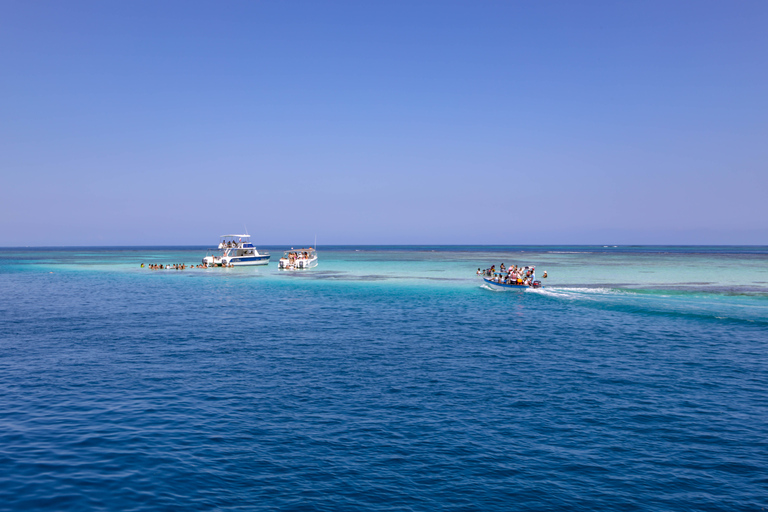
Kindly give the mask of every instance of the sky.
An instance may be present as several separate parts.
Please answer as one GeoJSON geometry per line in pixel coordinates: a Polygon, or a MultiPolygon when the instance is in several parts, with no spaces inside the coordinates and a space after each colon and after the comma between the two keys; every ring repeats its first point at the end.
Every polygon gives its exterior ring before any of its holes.
{"type": "Polygon", "coordinates": [[[138,0],[129,2],[0,0],[0,246],[163,245],[212,244],[223,234],[248,230],[256,244],[331,244],[768,244],[768,1],[650,1],[639,2],[507,1],[300,1],[280,0],[211,2],[138,0]]]}

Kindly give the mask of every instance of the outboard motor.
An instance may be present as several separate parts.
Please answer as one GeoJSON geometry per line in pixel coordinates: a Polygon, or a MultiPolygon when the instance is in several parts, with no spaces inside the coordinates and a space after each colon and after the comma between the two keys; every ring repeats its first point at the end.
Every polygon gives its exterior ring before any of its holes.
{"type": "Polygon", "coordinates": [[[534,288],[540,288],[542,286],[541,281],[537,280],[535,281],[533,281],[532,286],[534,288]]]}

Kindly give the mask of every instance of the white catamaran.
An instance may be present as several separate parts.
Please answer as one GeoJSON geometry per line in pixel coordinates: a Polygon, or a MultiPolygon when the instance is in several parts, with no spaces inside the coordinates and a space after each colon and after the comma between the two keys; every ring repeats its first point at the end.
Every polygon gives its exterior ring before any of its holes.
{"type": "Polygon", "coordinates": [[[203,264],[210,266],[231,266],[267,265],[271,255],[267,252],[260,252],[250,243],[250,235],[246,234],[221,235],[221,240],[218,246],[218,251],[212,250],[203,260],[203,264]]]}

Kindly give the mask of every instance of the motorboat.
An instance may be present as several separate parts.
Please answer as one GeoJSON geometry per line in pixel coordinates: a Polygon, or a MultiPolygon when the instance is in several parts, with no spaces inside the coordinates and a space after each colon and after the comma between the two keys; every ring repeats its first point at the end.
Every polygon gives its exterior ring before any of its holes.
{"type": "Polygon", "coordinates": [[[216,250],[211,250],[207,256],[202,259],[204,265],[211,266],[238,266],[267,265],[271,255],[267,252],[261,252],[256,249],[250,241],[250,235],[246,234],[230,234],[220,236],[220,242],[216,250]]]}
{"type": "Polygon", "coordinates": [[[526,266],[518,271],[518,277],[514,280],[508,272],[496,272],[490,269],[483,271],[478,271],[478,274],[486,285],[494,289],[515,289],[540,288],[542,287],[541,281],[535,279],[535,267],[531,266],[526,266]]]}
{"type": "Polygon", "coordinates": [[[493,288],[504,289],[517,289],[538,288],[542,288],[541,281],[534,281],[529,284],[520,284],[501,281],[494,281],[492,278],[484,277],[483,280],[485,283],[493,288]]]}
{"type": "Polygon", "coordinates": [[[293,249],[284,252],[283,257],[278,261],[278,270],[298,270],[314,268],[318,265],[318,257],[315,249],[311,247],[307,248],[293,249]]]}

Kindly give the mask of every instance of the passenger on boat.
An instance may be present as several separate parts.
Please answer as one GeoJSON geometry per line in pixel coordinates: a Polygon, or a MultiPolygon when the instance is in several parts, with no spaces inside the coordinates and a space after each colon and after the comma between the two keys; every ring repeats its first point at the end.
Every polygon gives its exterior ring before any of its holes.
{"type": "Polygon", "coordinates": [[[500,265],[500,272],[505,272],[505,266],[503,262],[500,265]]]}

